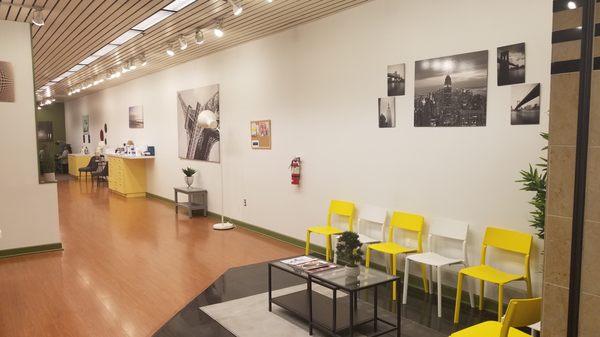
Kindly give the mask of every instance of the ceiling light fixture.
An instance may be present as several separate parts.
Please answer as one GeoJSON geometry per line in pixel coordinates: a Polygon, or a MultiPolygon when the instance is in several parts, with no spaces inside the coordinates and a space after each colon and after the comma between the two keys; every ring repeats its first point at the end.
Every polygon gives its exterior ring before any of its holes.
{"type": "Polygon", "coordinates": [[[43,11],[43,9],[36,7],[35,7],[31,10],[33,11],[32,16],[32,23],[36,25],[37,26],[43,26],[45,23],[43,11]]]}
{"type": "Polygon", "coordinates": [[[216,37],[220,38],[224,36],[224,32],[222,26],[222,20],[218,20],[217,19],[215,29],[214,27],[213,32],[216,37]]]}
{"type": "Polygon", "coordinates": [[[567,4],[568,9],[571,9],[572,10],[577,8],[577,5],[575,1],[569,1],[567,4]]]}
{"type": "Polygon", "coordinates": [[[186,40],[184,35],[180,35],[178,38],[179,46],[180,46],[180,50],[183,50],[187,49],[188,45],[187,40],[186,40]]]}
{"type": "Polygon", "coordinates": [[[200,45],[204,43],[204,35],[201,29],[197,29],[195,33],[195,43],[198,45],[200,45]]]}
{"type": "Polygon", "coordinates": [[[173,55],[174,57],[175,53],[172,47],[172,44],[170,43],[168,43],[166,47],[166,51],[167,55],[172,57],[173,55]]]}
{"type": "Polygon", "coordinates": [[[241,15],[243,11],[243,7],[242,2],[241,0],[227,0],[230,4],[232,6],[232,10],[234,15],[237,16],[241,15]]]}

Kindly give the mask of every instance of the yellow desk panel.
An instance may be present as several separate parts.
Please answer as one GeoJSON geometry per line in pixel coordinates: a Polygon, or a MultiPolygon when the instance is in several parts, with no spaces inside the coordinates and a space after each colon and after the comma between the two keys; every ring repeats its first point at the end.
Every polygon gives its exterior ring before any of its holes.
{"type": "Polygon", "coordinates": [[[144,159],[130,159],[113,156],[108,156],[109,164],[109,189],[117,193],[127,197],[145,197],[146,193],[146,163],[144,159]]]}
{"type": "Polygon", "coordinates": [[[74,155],[70,154],[68,157],[68,172],[71,176],[78,177],[79,177],[79,168],[86,167],[88,164],[91,157],[91,155],[74,155]]]}

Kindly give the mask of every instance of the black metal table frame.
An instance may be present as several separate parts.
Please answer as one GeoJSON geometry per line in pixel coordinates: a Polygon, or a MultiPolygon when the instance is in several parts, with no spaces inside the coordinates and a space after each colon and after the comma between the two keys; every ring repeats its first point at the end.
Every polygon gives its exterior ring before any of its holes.
{"type": "Polygon", "coordinates": [[[395,331],[397,332],[397,337],[401,337],[401,301],[397,299],[396,325],[378,317],[378,309],[377,305],[378,299],[378,293],[377,288],[380,285],[396,281],[396,291],[398,294],[402,287],[400,278],[376,284],[357,290],[353,291],[341,288],[323,279],[319,279],[318,276],[309,274],[305,277],[301,274],[293,272],[274,264],[268,263],[268,310],[272,312],[272,267],[278,269],[306,280],[307,284],[308,303],[309,313],[308,323],[309,327],[309,335],[313,336],[313,326],[319,327],[331,336],[342,337],[344,336],[337,333],[336,327],[337,319],[337,290],[348,293],[349,299],[349,316],[350,320],[348,330],[348,336],[352,337],[354,332],[354,311],[358,306],[357,296],[360,291],[373,288],[374,292],[374,300],[373,307],[374,314],[372,319],[356,326],[358,326],[373,322],[374,329],[375,333],[369,335],[366,337],[373,337],[380,336],[395,331]],[[332,330],[329,328],[313,320],[312,309],[312,283],[316,283],[333,291],[332,309],[333,311],[332,330]],[[383,331],[377,331],[378,327],[378,321],[392,327],[383,331]]]}

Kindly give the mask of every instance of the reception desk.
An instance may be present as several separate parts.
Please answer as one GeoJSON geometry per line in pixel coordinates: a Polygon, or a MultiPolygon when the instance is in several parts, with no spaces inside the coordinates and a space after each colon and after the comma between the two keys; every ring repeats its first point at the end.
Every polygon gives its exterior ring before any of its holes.
{"type": "Polygon", "coordinates": [[[90,161],[91,155],[87,154],[69,154],[68,157],[68,171],[69,175],[76,177],[79,177],[79,168],[86,167],[90,161]]]}
{"type": "Polygon", "coordinates": [[[146,197],[146,161],[154,158],[154,156],[134,156],[111,154],[107,155],[109,166],[108,186],[111,191],[126,197],[146,197]]]}

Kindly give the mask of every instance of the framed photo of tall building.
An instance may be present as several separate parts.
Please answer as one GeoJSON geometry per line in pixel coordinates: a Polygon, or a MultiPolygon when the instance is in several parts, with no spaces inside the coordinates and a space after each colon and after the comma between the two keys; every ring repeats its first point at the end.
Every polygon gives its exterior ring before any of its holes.
{"type": "Polygon", "coordinates": [[[461,127],[486,126],[488,65],[488,50],[417,61],[415,67],[414,126],[419,127],[461,127]]]}
{"type": "Polygon", "coordinates": [[[395,127],[395,97],[384,97],[378,99],[379,123],[379,128],[391,128],[395,127]]]}

